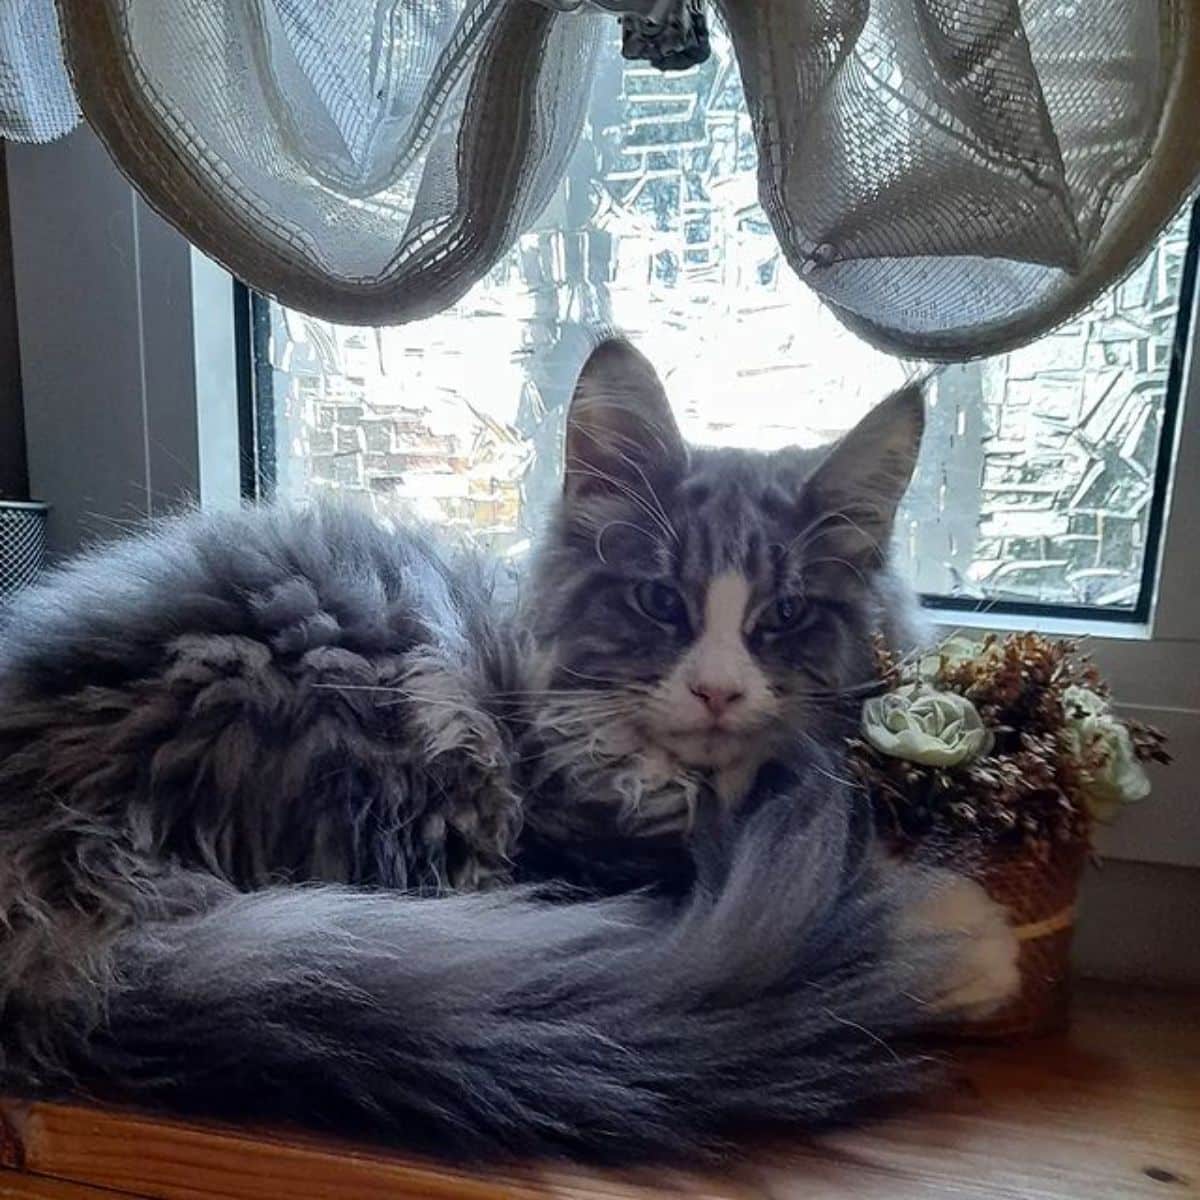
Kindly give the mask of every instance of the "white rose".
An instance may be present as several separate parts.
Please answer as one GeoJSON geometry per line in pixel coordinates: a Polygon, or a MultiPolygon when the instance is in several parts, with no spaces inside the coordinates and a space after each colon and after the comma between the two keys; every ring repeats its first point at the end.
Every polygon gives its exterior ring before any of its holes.
{"type": "Polygon", "coordinates": [[[932,651],[921,659],[918,666],[918,673],[921,679],[929,681],[935,680],[943,670],[955,667],[971,661],[979,661],[998,653],[998,644],[994,641],[990,644],[962,635],[953,635],[941,643],[932,651]]]}
{"type": "Polygon", "coordinates": [[[1109,704],[1104,698],[1090,689],[1081,686],[1073,685],[1064,690],[1062,700],[1064,712],[1069,723],[1084,717],[1109,713],[1109,704]]]}
{"type": "Polygon", "coordinates": [[[994,739],[971,702],[959,694],[937,691],[915,683],[869,700],[863,705],[862,726],[865,739],[881,753],[930,766],[946,767],[960,765],[987,754],[994,739]]]}
{"type": "Polygon", "coordinates": [[[1123,805],[1144,799],[1151,791],[1149,778],[1137,757],[1128,730],[1111,711],[1105,701],[1090,689],[1071,687],[1064,692],[1063,701],[1067,722],[1062,735],[1067,751],[1080,765],[1086,807],[1096,820],[1107,823],[1113,821],[1123,805]]]}

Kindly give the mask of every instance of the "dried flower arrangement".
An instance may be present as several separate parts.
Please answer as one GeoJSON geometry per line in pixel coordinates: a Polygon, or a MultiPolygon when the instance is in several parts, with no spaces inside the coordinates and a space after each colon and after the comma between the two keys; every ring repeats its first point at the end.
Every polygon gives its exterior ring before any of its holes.
{"type": "Polygon", "coordinates": [[[1076,642],[1025,633],[977,640],[954,636],[921,658],[900,660],[877,644],[877,668],[887,690],[864,704],[860,734],[850,744],[850,764],[870,794],[881,833],[903,853],[930,844],[968,849],[973,871],[995,898],[1008,905],[1021,938],[1025,996],[981,1033],[1031,1032],[1059,1025],[1065,1016],[1065,983],[1075,895],[1097,822],[1111,822],[1124,805],[1145,798],[1151,789],[1143,764],[1169,761],[1163,736],[1148,726],[1119,718],[1112,710],[1108,687],[1076,642]]]}

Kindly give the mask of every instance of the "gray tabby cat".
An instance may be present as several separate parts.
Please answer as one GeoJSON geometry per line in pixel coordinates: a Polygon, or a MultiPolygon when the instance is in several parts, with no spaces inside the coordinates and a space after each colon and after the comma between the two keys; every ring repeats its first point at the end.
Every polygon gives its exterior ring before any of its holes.
{"type": "Polygon", "coordinates": [[[925,1076],[904,1040],[948,1011],[986,1012],[1015,986],[1015,941],[997,910],[966,881],[889,863],[872,847],[868,806],[841,781],[838,746],[872,680],[869,636],[904,624],[883,548],[918,451],[923,415],[915,389],[891,397],[830,452],[762,454],[687,449],[650,365],[625,342],[603,343],[585,366],[569,416],[564,494],[517,614],[505,613],[479,564],[344,508],[191,516],[81,560],[19,600],[0,635],[0,1085],[31,1094],[84,1093],[208,1116],[293,1121],[458,1157],[551,1154],[624,1162],[714,1152],[742,1128],[823,1125],[910,1090],[925,1076]],[[565,894],[527,881],[565,878],[583,889],[565,894]]]}

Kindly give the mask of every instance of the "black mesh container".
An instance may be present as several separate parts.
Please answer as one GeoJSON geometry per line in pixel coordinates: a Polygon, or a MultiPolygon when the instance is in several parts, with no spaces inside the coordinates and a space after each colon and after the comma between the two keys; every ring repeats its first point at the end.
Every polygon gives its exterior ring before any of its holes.
{"type": "Polygon", "coordinates": [[[46,506],[39,503],[0,500],[0,605],[36,579],[44,566],[46,543],[46,506]]]}

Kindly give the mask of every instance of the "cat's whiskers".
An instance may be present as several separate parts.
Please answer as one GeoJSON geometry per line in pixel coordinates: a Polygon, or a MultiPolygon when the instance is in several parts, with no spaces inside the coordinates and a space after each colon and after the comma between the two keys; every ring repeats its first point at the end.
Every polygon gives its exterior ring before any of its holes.
{"type": "Polygon", "coordinates": [[[801,575],[816,567],[825,564],[834,564],[842,566],[856,576],[861,585],[866,589],[871,585],[861,568],[842,557],[834,556],[824,556],[813,559],[803,559],[801,575]]]}
{"type": "Polygon", "coordinates": [[[570,676],[589,682],[597,683],[630,692],[644,692],[648,694],[652,690],[649,685],[635,680],[628,680],[617,678],[608,678],[587,674],[562,664],[559,669],[570,676]]]}
{"type": "Polygon", "coordinates": [[[657,524],[664,535],[677,542],[678,538],[672,525],[665,518],[665,514],[661,516],[655,509],[636,489],[595,466],[580,460],[573,459],[568,461],[568,468],[572,473],[599,480],[614,489],[637,507],[657,524]]]}
{"type": "Polygon", "coordinates": [[[887,684],[881,680],[873,680],[859,684],[836,688],[805,690],[794,693],[795,698],[803,701],[832,702],[866,698],[879,694],[887,690],[887,684]]]}
{"type": "Polygon", "coordinates": [[[545,698],[558,696],[567,697],[576,697],[584,695],[608,696],[613,694],[613,688],[532,688],[530,689],[492,692],[488,694],[490,699],[504,699],[510,697],[523,698],[545,698]]]}
{"type": "Polygon", "coordinates": [[[608,561],[603,552],[602,544],[604,536],[610,529],[622,527],[631,529],[643,535],[653,543],[656,539],[651,532],[633,522],[625,520],[611,519],[597,530],[594,539],[594,547],[597,559],[604,565],[608,566],[608,561]]]}
{"type": "Polygon", "coordinates": [[[665,508],[658,493],[643,467],[636,461],[623,452],[618,450],[618,456],[629,466],[634,469],[643,482],[656,509],[672,540],[678,543],[680,539],[678,533],[665,508]]]}
{"type": "Polygon", "coordinates": [[[579,688],[535,689],[494,694],[487,699],[500,707],[505,721],[522,727],[531,733],[551,736],[574,745],[600,730],[611,730],[614,723],[634,719],[644,698],[641,686],[629,688],[579,688]]]}
{"type": "Polygon", "coordinates": [[[810,768],[819,775],[838,785],[857,790],[864,790],[861,782],[853,779],[841,776],[821,765],[820,760],[826,749],[808,730],[800,729],[797,731],[807,744],[811,746],[815,752],[814,759],[806,764],[810,768]]]}
{"type": "MultiPolygon", "coordinates": [[[[643,442],[616,428],[611,428],[606,431],[604,440],[607,447],[615,452],[620,461],[640,479],[663,521],[670,529],[673,540],[679,541],[677,532],[653,483],[640,460],[646,449],[643,442]],[[633,451],[633,456],[625,451],[633,451]]],[[[593,396],[590,402],[592,409],[603,404],[603,399],[593,396]]],[[[667,453],[668,447],[661,438],[656,438],[660,449],[667,453]]],[[[609,403],[608,407],[623,408],[621,403],[609,403]]]]}
{"type": "Polygon", "coordinates": [[[613,706],[609,707],[582,705],[577,706],[562,705],[547,707],[529,721],[534,729],[553,731],[565,736],[599,735],[611,732],[610,724],[624,717],[632,717],[635,713],[627,706],[613,706]]]}
{"type": "Polygon", "coordinates": [[[377,703],[374,707],[380,709],[398,706],[407,703],[414,702],[433,707],[439,707],[454,711],[460,711],[469,706],[461,702],[437,696],[416,692],[399,685],[371,684],[347,684],[318,682],[309,685],[312,690],[343,692],[369,692],[389,694],[395,698],[377,703]]]}
{"type": "MultiPolygon", "coordinates": [[[[641,439],[634,437],[611,423],[603,434],[605,445],[615,446],[621,444],[643,452],[646,448],[645,438],[649,438],[653,443],[655,448],[664,455],[670,455],[671,446],[660,430],[653,425],[647,425],[640,428],[641,439]]],[[[608,409],[619,414],[628,413],[629,405],[626,397],[618,393],[596,389],[589,394],[587,404],[588,411],[593,413],[598,409],[608,409]]]]}
{"type": "Polygon", "coordinates": [[[631,763],[640,748],[635,742],[637,708],[627,699],[609,704],[561,702],[541,708],[529,721],[530,734],[535,738],[546,739],[532,752],[526,752],[520,759],[523,766],[541,762],[551,774],[563,771],[577,772],[585,762],[593,768],[609,768],[618,763],[631,763]]]}
{"type": "MultiPolygon", "coordinates": [[[[789,556],[794,552],[802,555],[812,543],[820,537],[830,536],[825,527],[836,522],[852,529],[862,537],[872,549],[882,554],[883,550],[878,540],[851,517],[848,510],[841,509],[824,513],[813,520],[791,539],[784,549],[785,556],[789,556]]],[[[862,505],[859,505],[857,512],[862,510],[862,505]]]]}

